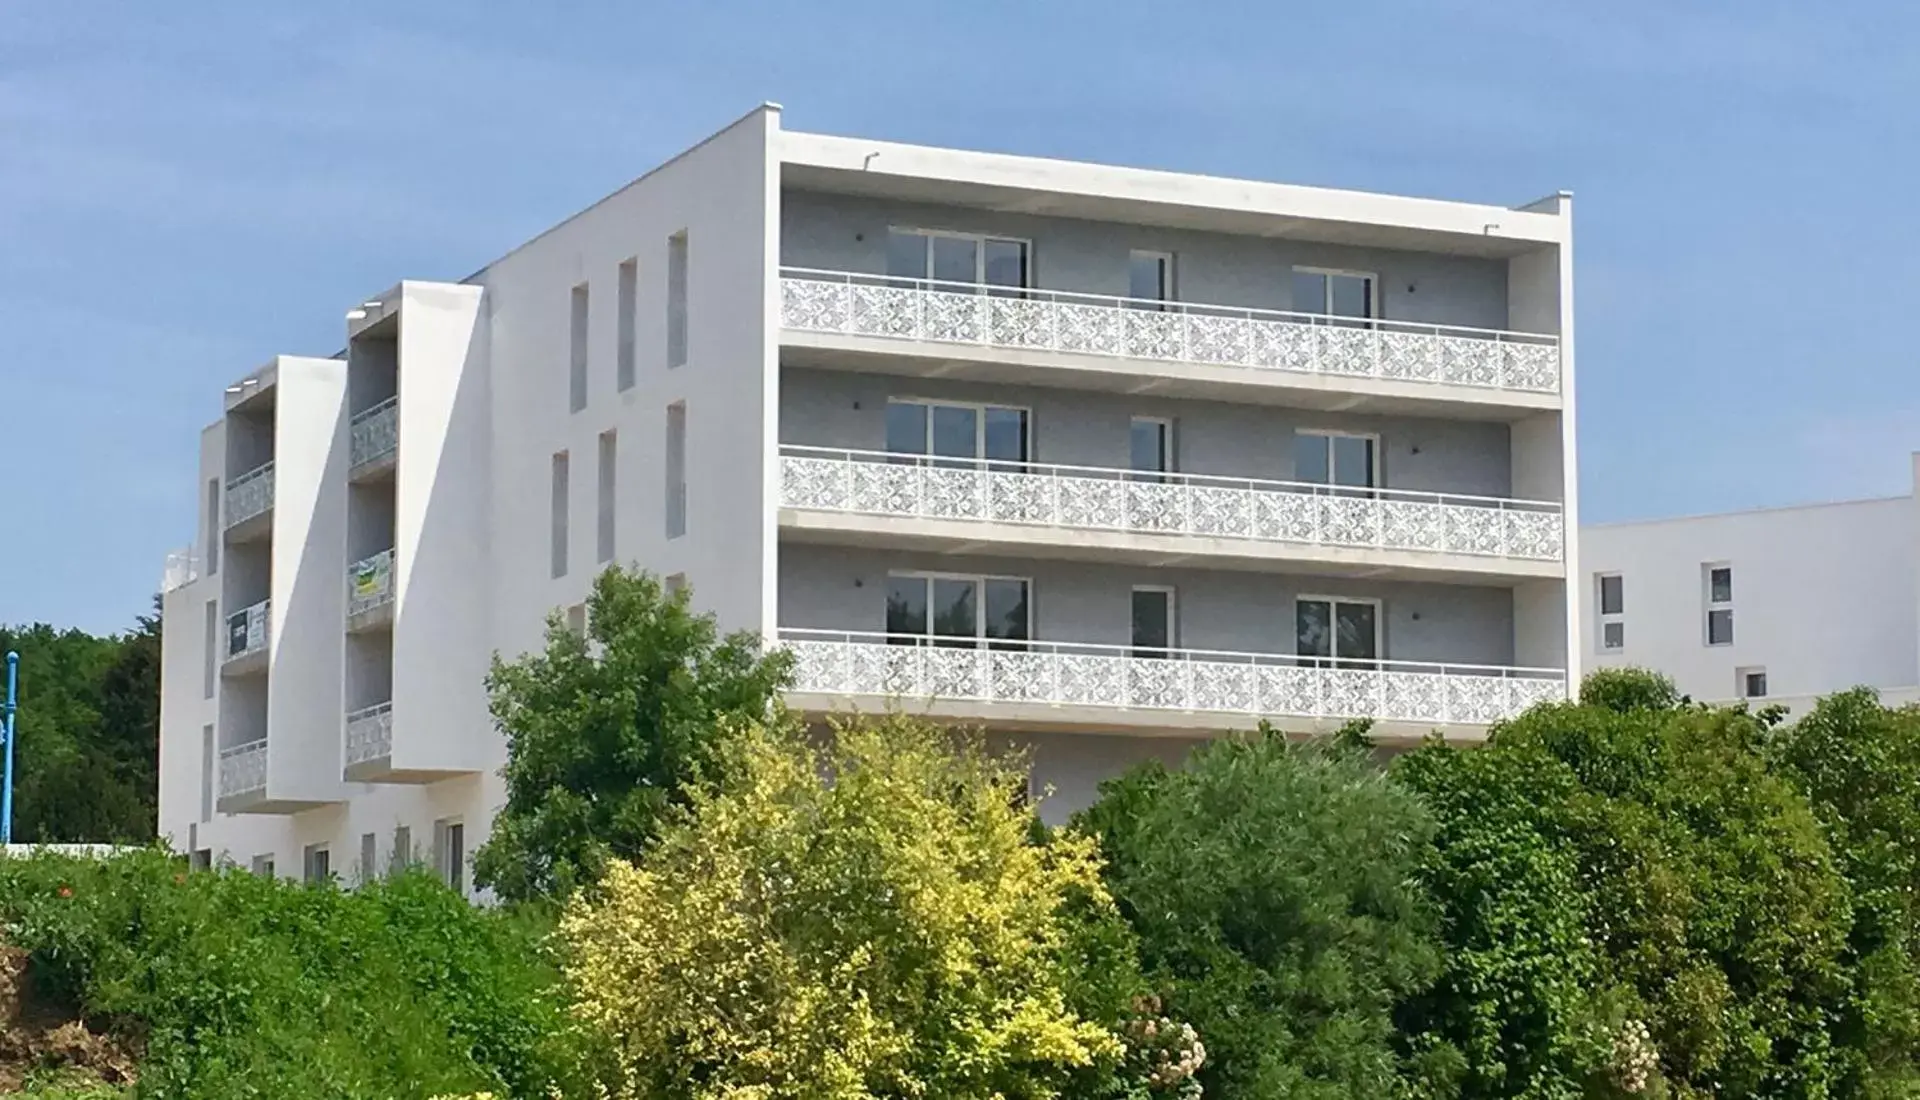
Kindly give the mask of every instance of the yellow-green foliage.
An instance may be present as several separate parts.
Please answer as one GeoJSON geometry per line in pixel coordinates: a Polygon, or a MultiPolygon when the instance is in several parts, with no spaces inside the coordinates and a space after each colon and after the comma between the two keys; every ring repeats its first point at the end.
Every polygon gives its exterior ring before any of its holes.
{"type": "Polygon", "coordinates": [[[738,778],[716,794],[696,794],[687,818],[667,828],[639,867],[615,860],[596,895],[576,899],[562,919],[576,1013],[613,1036],[629,1091],[719,1098],[1048,1097],[1120,1059],[1124,1047],[1110,1027],[1083,1018],[1070,1006],[1072,914],[1111,913],[1093,842],[1073,836],[1036,843],[1031,812],[1021,807],[1025,770],[991,758],[977,745],[900,717],[844,725],[824,747],[791,730],[751,730],[740,740],[738,778]]]}

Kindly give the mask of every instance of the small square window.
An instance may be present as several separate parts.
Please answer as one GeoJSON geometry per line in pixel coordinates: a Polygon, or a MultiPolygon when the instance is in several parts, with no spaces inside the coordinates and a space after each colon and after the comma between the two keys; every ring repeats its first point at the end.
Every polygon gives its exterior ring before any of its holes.
{"type": "Polygon", "coordinates": [[[1731,609],[1715,609],[1709,611],[1707,617],[1707,644],[1715,646],[1733,644],[1733,613],[1731,609]]]}
{"type": "Polygon", "coordinates": [[[1768,683],[1766,669],[1757,667],[1740,669],[1737,673],[1739,694],[1744,699],[1765,698],[1768,694],[1768,683]]]}
{"type": "Polygon", "coordinates": [[[1624,648],[1624,623],[1616,621],[1602,623],[1602,648],[1608,650],[1618,650],[1624,648]]]}

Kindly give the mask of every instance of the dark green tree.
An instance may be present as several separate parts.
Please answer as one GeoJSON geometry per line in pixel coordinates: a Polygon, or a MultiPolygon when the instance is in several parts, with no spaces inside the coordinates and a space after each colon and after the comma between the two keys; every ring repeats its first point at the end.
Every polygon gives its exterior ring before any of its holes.
{"type": "Polygon", "coordinates": [[[558,613],[548,619],[544,650],[510,662],[495,660],[488,682],[493,717],[508,740],[507,802],[475,860],[475,880],[508,899],[559,898],[598,880],[609,856],[633,861],[656,832],[669,807],[684,805],[688,785],[722,779],[723,742],[741,721],[765,721],[789,677],[790,658],[783,652],[763,653],[757,635],[743,632],[721,638],[712,616],[692,613],[687,590],[668,594],[654,575],[615,566],[599,575],[588,602],[586,635],[571,631],[558,613]]]}
{"type": "Polygon", "coordinates": [[[1209,1052],[1199,1077],[1207,1095],[1249,1100],[1304,1097],[1369,1099],[1404,1095],[1415,1069],[1394,1032],[1393,1006],[1430,985],[1442,966],[1433,911],[1415,878],[1429,851],[1432,822],[1419,800],[1381,775],[1357,737],[1294,745],[1269,729],[1257,735],[1218,740],[1195,752],[1181,772],[1150,764],[1104,785],[1102,799],[1076,821],[1102,841],[1110,889],[1139,935],[1147,977],[1165,993],[1167,1011],[1197,1028],[1209,1052]]]}

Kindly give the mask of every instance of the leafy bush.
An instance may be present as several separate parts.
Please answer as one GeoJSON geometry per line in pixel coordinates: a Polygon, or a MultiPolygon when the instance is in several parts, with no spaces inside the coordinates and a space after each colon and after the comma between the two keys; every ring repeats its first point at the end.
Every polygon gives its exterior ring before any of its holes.
{"type": "Polygon", "coordinates": [[[1099,881],[1097,852],[1084,837],[1036,841],[1022,770],[986,755],[976,743],[897,717],[840,727],[829,746],[816,746],[800,731],[745,730],[731,780],[718,792],[693,790],[690,814],[665,829],[640,866],[613,861],[598,893],[577,898],[562,919],[576,1014],[613,1035],[629,1095],[796,1097],[1097,1095],[1124,1089],[1119,997],[1131,988],[1130,947],[1099,881]]]}
{"type": "Polygon", "coordinates": [[[734,721],[767,719],[788,676],[790,659],[785,653],[761,654],[758,637],[745,631],[720,639],[713,617],[693,614],[687,590],[668,595],[652,575],[615,566],[600,574],[587,602],[587,635],[573,633],[557,612],[548,622],[545,651],[508,663],[496,659],[488,682],[493,716],[508,740],[507,802],[475,859],[475,880],[508,900],[565,899],[576,887],[597,881],[608,858],[635,859],[668,808],[683,804],[688,785],[721,779],[720,740],[734,721]]]}
{"type": "Polygon", "coordinates": [[[1398,1096],[1412,1068],[1393,1030],[1392,1006],[1431,983],[1441,964],[1433,910],[1413,880],[1429,849],[1432,820],[1416,799],[1379,775],[1356,738],[1299,745],[1267,732],[1216,741],[1196,751],[1182,772],[1150,764],[1104,785],[1102,799],[1076,822],[1099,839],[1108,857],[1108,886],[1138,933],[1148,978],[1165,990],[1166,1009],[1196,1026],[1208,1053],[1199,1078],[1209,1094],[1241,1100],[1287,1097],[1370,1098],[1398,1096]]]}
{"type": "Polygon", "coordinates": [[[306,887],[238,872],[187,874],[180,862],[155,851],[98,861],[45,855],[0,861],[0,938],[27,953],[35,997],[144,1045],[139,1094],[204,1098],[287,1096],[357,1098],[423,1097],[490,1090],[536,1097],[564,1078],[572,1059],[562,1008],[545,994],[555,974],[543,960],[540,925],[524,915],[479,910],[431,878],[414,872],[346,894],[329,886],[306,887]]]}

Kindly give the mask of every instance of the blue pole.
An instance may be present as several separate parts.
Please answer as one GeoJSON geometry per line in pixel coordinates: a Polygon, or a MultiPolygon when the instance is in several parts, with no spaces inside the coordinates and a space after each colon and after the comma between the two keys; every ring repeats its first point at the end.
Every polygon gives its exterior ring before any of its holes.
{"type": "Polygon", "coordinates": [[[18,653],[10,651],[6,655],[7,674],[5,698],[0,710],[0,746],[4,746],[4,773],[0,775],[0,846],[11,844],[14,746],[17,680],[17,672],[20,658],[18,653]]]}

